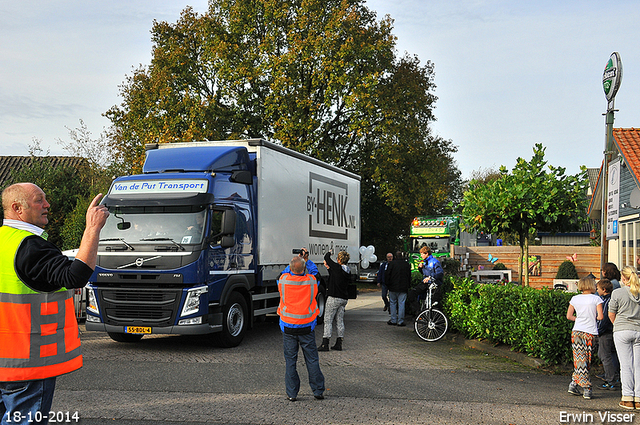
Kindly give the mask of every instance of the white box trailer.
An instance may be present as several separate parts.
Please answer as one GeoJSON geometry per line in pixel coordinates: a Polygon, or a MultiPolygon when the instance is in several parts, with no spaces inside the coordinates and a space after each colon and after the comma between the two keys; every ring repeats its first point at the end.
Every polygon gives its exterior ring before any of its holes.
{"type": "MultiPolygon", "coordinates": [[[[309,249],[310,257],[318,266],[322,266],[324,254],[329,250],[333,250],[334,254],[343,249],[350,254],[350,264],[355,268],[359,260],[360,232],[360,177],[354,174],[278,145],[259,140],[245,141],[197,142],[231,146],[243,145],[256,157],[257,193],[257,248],[258,264],[274,269],[268,278],[280,273],[282,265],[290,259],[291,249],[305,247],[309,249]],[[283,249],[287,255],[283,258],[283,249]]],[[[168,148],[176,144],[162,145],[168,148]]],[[[325,267],[318,267],[323,272],[325,267]]]]}

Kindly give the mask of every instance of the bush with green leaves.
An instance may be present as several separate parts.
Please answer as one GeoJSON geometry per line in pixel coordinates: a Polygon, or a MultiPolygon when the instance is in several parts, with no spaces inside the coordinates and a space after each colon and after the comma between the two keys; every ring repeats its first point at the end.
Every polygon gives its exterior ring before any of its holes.
{"type": "Polygon", "coordinates": [[[493,270],[507,270],[507,267],[502,263],[495,263],[493,267],[493,270]]]}
{"type": "Polygon", "coordinates": [[[556,275],[556,279],[579,279],[575,266],[573,262],[568,260],[564,260],[559,267],[556,275]]]}
{"type": "Polygon", "coordinates": [[[479,284],[470,279],[451,278],[453,289],[446,294],[444,305],[452,327],[466,337],[486,339],[496,343],[502,343],[510,345],[512,349],[541,359],[550,365],[561,364],[570,361],[572,357],[570,338],[573,322],[566,320],[566,312],[571,298],[574,294],[557,291],[510,285],[479,284]]]}

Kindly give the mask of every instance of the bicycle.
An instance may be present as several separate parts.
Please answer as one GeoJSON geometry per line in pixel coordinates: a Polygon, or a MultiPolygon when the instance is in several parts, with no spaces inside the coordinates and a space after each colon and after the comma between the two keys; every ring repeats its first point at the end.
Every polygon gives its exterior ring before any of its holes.
{"type": "Polygon", "coordinates": [[[432,294],[435,284],[431,284],[429,287],[426,298],[421,300],[421,311],[416,318],[414,325],[415,331],[419,337],[425,341],[432,342],[439,340],[444,336],[448,329],[448,320],[444,313],[438,308],[436,306],[438,302],[432,303],[432,294]]]}

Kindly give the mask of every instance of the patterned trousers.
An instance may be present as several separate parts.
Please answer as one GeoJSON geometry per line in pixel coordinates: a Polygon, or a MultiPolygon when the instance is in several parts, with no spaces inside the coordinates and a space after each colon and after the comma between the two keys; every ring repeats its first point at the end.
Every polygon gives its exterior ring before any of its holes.
{"type": "Polygon", "coordinates": [[[571,380],[584,389],[591,389],[592,385],[590,380],[589,373],[591,364],[594,335],[579,331],[572,331],[571,335],[574,369],[571,380]]]}
{"type": "Polygon", "coordinates": [[[348,300],[329,296],[327,299],[325,307],[324,321],[323,338],[331,338],[334,319],[335,318],[337,333],[337,337],[342,338],[344,337],[344,317],[345,307],[347,304],[348,300]]]}

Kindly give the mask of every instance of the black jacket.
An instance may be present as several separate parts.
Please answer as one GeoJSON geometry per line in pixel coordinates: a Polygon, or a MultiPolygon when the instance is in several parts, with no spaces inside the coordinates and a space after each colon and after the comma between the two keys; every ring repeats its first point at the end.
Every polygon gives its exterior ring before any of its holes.
{"type": "Polygon", "coordinates": [[[390,292],[408,292],[411,281],[411,266],[405,259],[396,259],[389,263],[385,272],[385,284],[390,292]]]}
{"type": "Polygon", "coordinates": [[[331,255],[328,251],[323,258],[329,267],[329,282],[328,284],[327,295],[335,298],[348,299],[348,286],[351,280],[350,273],[343,270],[341,265],[331,259],[331,255]]]}

